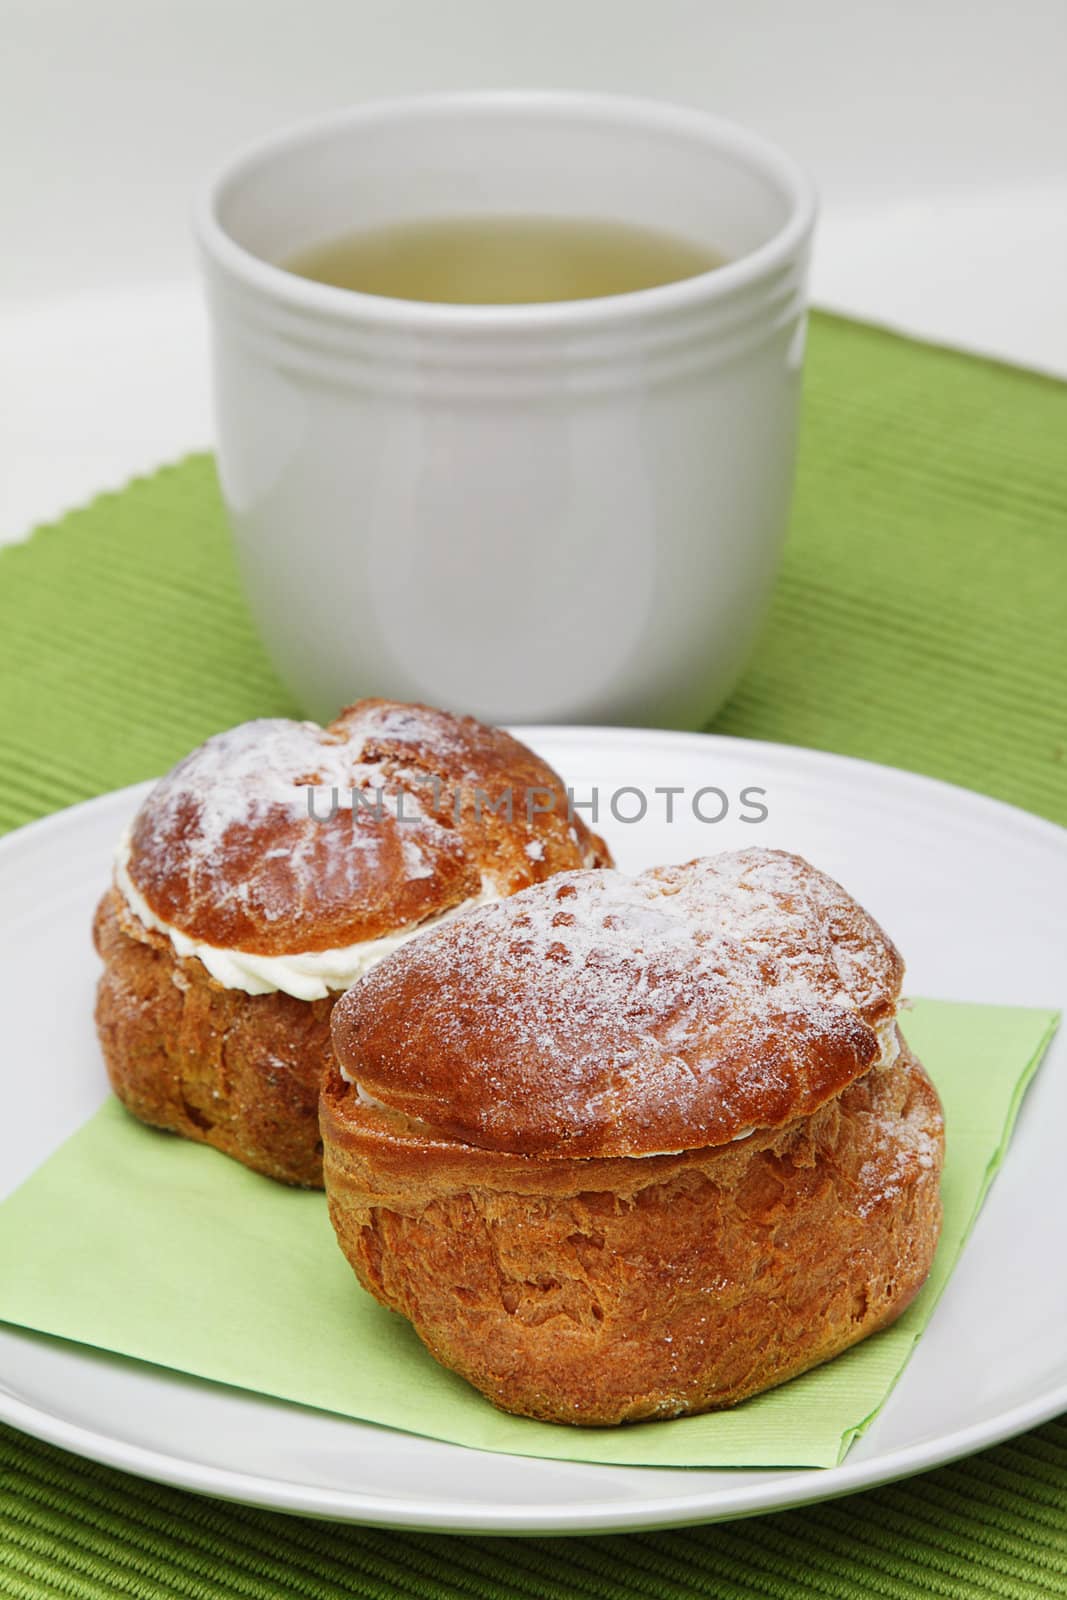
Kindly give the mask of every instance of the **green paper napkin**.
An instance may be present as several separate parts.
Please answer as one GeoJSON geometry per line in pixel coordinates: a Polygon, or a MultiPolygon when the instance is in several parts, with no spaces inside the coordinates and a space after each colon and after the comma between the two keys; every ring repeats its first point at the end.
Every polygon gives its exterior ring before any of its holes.
{"type": "Polygon", "coordinates": [[[1055,1012],[921,1001],[906,1015],[904,1031],[938,1084],[948,1128],[943,1233],[930,1280],[917,1301],[895,1325],[821,1368],[729,1412],[609,1430],[567,1428],[506,1416],[429,1357],[403,1318],[383,1309],[360,1289],[334,1242],[322,1194],[289,1191],[202,1147],[141,1127],[112,1100],[0,1207],[0,1319],[239,1387],[463,1445],[514,1454],[621,1464],[688,1466],[829,1466],[837,1463],[885,1402],[947,1281],[1006,1146],[1022,1096],[1058,1023],[1055,1012]]]}

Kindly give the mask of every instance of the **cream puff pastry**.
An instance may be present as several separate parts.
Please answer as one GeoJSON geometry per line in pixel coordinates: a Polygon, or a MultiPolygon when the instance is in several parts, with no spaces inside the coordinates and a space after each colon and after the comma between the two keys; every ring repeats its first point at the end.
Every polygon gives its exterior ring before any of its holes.
{"type": "Polygon", "coordinates": [[[336,995],[390,952],[431,927],[567,869],[608,863],[607,849],[569,810],[562,782],[536,755],[509,735],[468,718],[420,706],[367,699],[347,709],[327,727],[283,720],[254,721],[211,738],[154,787],[119,847],[114,881],[97,910],[94,937],[104,964],[95,1012],[113,1090],[140,1120],[210,1144],[261,1172],[290,1183],[321,1186],[318,1089],[332,1058],[329,1021],[336,995]]]}
{"type": "Polygon", "coordinates": [[[430,933],[387,959],[343,997],[332,1014],[336,1061],[326,1077],[321,1116],[329,1208],[340,1245],[367,1290],[409,1319],[431,1352],[504,1409],[551,1421],[601,1425],[726,1407],[824,1361],[897,1318],[925,1281],[939,1232],[943,1124],[936,1092],[895,1026],[904,964],[889,938],[842,887],[795,855],[751,848],[626,877],[616,872],[568,872],[430,933]]]}

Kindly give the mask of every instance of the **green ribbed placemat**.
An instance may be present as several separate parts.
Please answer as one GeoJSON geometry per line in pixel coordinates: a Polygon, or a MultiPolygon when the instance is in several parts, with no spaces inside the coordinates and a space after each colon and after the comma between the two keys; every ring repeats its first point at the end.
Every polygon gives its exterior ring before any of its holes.
{"type": "MultiPolygon", "coordinates": [[[[792,538],[768,627],[746,678],[714,726],[721,731],[828,748],[934,774],[1067,822],[1067,386],[820,315],[812,324],[801,466],[792,538]]],[[[840,1502],[720,1528],[580,1541],[465,1540],[345,1529],[207,1502],[95,1467],[0,1428],[0,1594],[7,1600],[133,1596],[140,1600],[212,1600],[221,1596],[543,1596],[890,1597],[1067,1596],[1067,1421],[1061,1420],[958,1465],[840,1502]]],[[[0,828],[160,771],[211,731],[251,716],[293,711],[254,639],[238,594],[209,461],[196,457],[94,504],[0,555],[0,828]]]]}
{"type": "MultiPolygon", "coordinates": [[[[767,628],[740,688],[714,724],[717,731],[830,749],[932,774],[986,792],[1067,823],[1067,384],[910,342],[861,325],[819,316],[811,331],[802,450],[792,537],[767,628]]],[[[91,504],[0,557],[0,828],[163,770],[210,732],[246,717],[294,711],[257,644],[238,592],[210,460],[198,456],[91,504]]]]}

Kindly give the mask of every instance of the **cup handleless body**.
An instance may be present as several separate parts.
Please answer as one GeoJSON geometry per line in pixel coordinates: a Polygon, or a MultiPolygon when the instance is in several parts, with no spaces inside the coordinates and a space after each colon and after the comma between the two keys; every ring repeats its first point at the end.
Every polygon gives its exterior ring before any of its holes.
{"type": "Polygon", "coordinates": [[[309,712],[326,715],[361,693],[432,701],[497,721],[565,720],[699,725],[731,690],[765,610],[784,538],[792,481],[803,345],[811,195],[792,165],[752,137],[696,113],[602,96],[475,94],[364,106],[275,139],[232,164],[205,197],[198,216],[212,321],[220,476],[250,605],[280,674],[309,712]],[[506,215],[605,217],[663,229],[726,255],[728,266],[662,289],[574,303],[500,307],[431,306],[334,290],[277,270],[292,253],[349,229],[438,216],[506,215]]]}

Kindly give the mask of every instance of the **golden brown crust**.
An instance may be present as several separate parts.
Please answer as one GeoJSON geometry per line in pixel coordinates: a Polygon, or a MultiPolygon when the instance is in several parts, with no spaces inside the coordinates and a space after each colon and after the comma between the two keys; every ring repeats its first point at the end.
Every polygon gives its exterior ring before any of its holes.
{"type": "MultiPolygon", "coordinates": [[[[343,712],[329,727],[283,721],[250,722],[208,741],[156,785],[135,819],[125,871],[153,917],[206,945],[263,955],[336,949],[404,930],[478,895],[486,884],[505,895],[562,869],[611,862],[603,842],[567,814],[566,790],[547,765],[511,736],[474,720],[415,705],[365,699],[343,712]],[[309,786],[315,786],[313,816],[307,804],[309,786]],[[330,817],[334,787],[342,803],[330,817]],[[351,804],[353,786],[364,798],[351,804]]],[[[322,1186],[317,1104],[322,1073],[332,1058],[328,1023],[335,997],[306,1001],[281,993],[251,994],[219,985],[195,956],[180,959],[166,934],[150,930],[117,890],[103,897],[94,934],[105,968],[98,993],[97,1029],[118,1097],[142,1120],[213,1145],[259,1171],[292,1183],[322,1186]]]]}
{"type": "Polygon", "coordinates": [[[148,930],[128,913],[120,896],[112,889],[100,901],[94,924],[94,943],[105,965],[97,993],[96,1024],[110,1080],[116,1095],[139,1120],[208,1144],[271,1177],[296,1185],[322,1187],[318,1102],[321,1081],[332,1060],[328,1023],[333,999],[305,1002],[280,993],[253,996],[215,984],[197,959],[178,959],[168,939],[148,930]]]}
{"type": "Polygon", "coordinates": [[[842,887],[795,855],[751,848],[626,877],[616,872],[571,872],[435,930],[388,958],[340,1001],[333,1015],[334,1047],[343,1069],[374,1098],[467,1144],[549,1158],[638,1155],[722,1145],[754,1127],[776,1127],[810,1114],[876,1061],[899,998],[904,963],[888,937],[842,887]]]}
{"type": "Polygon", "coordinates": [[[504,895],[568,868],[608,864],[608,851],[578,817],[569,817],[566,791],[558,775],[512,736],[475,720],[419,705],[365,699],[346,709],[327,727],[278,719],[247,723],[211,738],[158,783],[134,820],[127,871],[136,889],[157,919],[206,944],[263,955],[335,949],[403,930],[478,895],[486,878],[504,895]],[[330,816],[335,793],[342,803],[330,816]]]}
{"type": "Polygon", "coordinates": [[[665,1157],[547,1161],[464,1146],[426,1135],[396,1114],[368,1108],[334,1069],[321,1104],[327,1191],[337,1239],[366,1289],[410,1320],[432,1353],[504,1409],[551,1421],[600,1425],[725,1407],[798,1374],[893,1321],[914,1297],[930,1269],[939,1228],[943,1126],[936,1093],[918,1062],[905,1051],[893,1066],[873,1068],[810,1116],[724,1147],[665,1157]]]}

